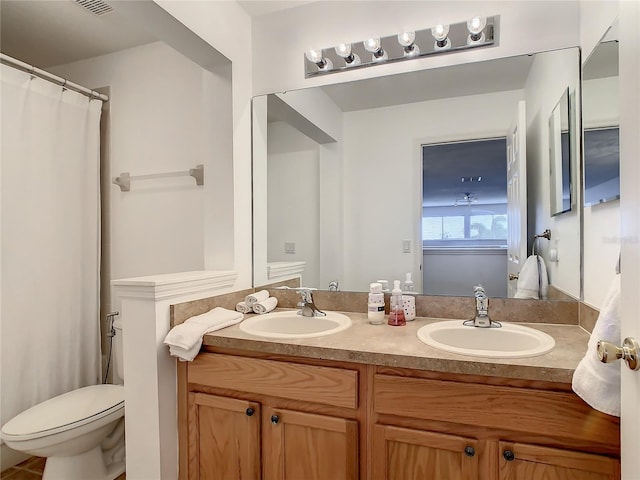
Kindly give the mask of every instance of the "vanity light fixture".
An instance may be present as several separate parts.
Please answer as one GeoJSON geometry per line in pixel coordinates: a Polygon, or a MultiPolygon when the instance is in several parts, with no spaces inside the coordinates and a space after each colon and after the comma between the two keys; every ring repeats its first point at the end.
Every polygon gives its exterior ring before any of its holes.
{"type": "Polygon", "coordinates": [[[373,37],[364,41],[363,44],[366,51],[372,53],[372,62],[380,62],[388,60],[388,55],[381,46],[381,42],[379,37],[373,37]]]}
{"type": "Polygon", "coordinates": [[[334,44],[334,46],[321,49],[313,48],[306,51],[304,63],[305,78],[399,61],[413,60],[435,54],[448,54],[473,48],[496,46],[498,42],[499,15],[487,17],[474,17],[467,21],[446,24],[441,23],[429,28],[418,30],[410,30],[383,37],[373,37],[357,42],[334,44]]]}
{"type": "Polygon", "coordinates": [[[477,16],[467,21],[467,26],[469,33],[467,41],[468,46],[473,44],[482,43],[486,40],[484,30],[487,23],[486,17],[477,16]]]}
{"type": "Polygon", "coordinates": [[[431,33],[435,40],[434,46],[434,50],[446,50],[451,48],[451,42],[448,36],[450,26],[446,24],[439,24],[431,29],[431,33]]]}
{"type": "Polygon", "coordinates": [[[355,66],[361,64],[361,60],[358,55],[353,53],[352,49],[352,45],[348,43],[344,43],[336,46],[335,51],[338,56],[344,59],[345,65],[349,67],[355,66]]]}
{"type": "Polygon", "coordinates": [[[320,49],[315,49],[311,48],[305,52],[305,55],[308,60],[316,65],[319,71],[329,71],[333,68],[333,64],[331,60],[323,56],[323,51],[320,49]]]}
{"type": "Polygon", "coordinates": [[[409,31],[398,34],[398,42],[403,48],[403,53],[405,57],[411,57],[419,55],[420,51],[419,47],[415,43],[415,31],[409,31]]]}

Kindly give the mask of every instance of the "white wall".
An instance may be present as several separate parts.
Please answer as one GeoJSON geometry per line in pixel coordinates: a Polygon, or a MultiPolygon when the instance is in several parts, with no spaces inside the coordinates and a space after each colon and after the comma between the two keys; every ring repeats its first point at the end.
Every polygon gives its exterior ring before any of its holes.
{"type": "Polygon", "coordinates": [[[319,180],[319,145],[285,122],[273,122],[268,124],[267,197],[268,224],[267,261],[306,261],[306,266],[302,278],[303,286],[320,288],[319,269],[320,264],[319,237],[320,230],[319,207],[320,203],[319,180]],[[285,253],[285,242],[295,242],[295,254],[285,253]]]}
{"type": "MultiPolygon", "coordinates": [[[[561,96],[565,88],[575,89],[576,107],[576,118],[580,118],[579,68],[577,48],[536,56],[525,87],[527,107],[527,164],[529,209],[528,216],[529,234],[540,233],[547,229],[551,230],[551,241],[538,240],[539,251],[545,259],[550,282],[559,289],[576,298],[581,298],[581,268],[580,241],[582,200],[578,186],[581,181],[579,160],[581,155],[577,155],[572,159],[571,170],[571,178],[573,195],[571,211],[554,217],[550,214],[549,119],[551,113],[561,96]],[[558,250],[558,262],[549,262],[549,251],[552,247],[558,250]]],[[[574,135],[572,140],[574,151],[580,152],[580,135],[574,135]]],[[[578,134],[579,124],[574,130],[578,134]]]]}
{"type": "Polygon", "coordinates": [[[506,135],[518,102],[524,96],[522,91],[505,92],[445,99],[346,113],[344,117],[344,249],[347,260],[345,264],[344,285],[345,290],[367,291],[369,283],[378,279],[404,279],[407,272],[412,272],[416,290],[420,291],[422,252],[421,244],[422,192],[422,144],[476,138],[485,138],[506,135]],[[402,253],[402,242],[405,238],[412,241],[411,254],[402,253]],[[483,121],[478,122],[479,114],[483,121]]]}
{"type": "MultiPolygon", "coordinates": [[[[620,253],[620,199],[604,204],[584,207],[584,220],[583,227],[584,241],[583,245],[584,251],[584,285],[583,300],[590,305],[597,308],[601,308],[607,292],[616,274],[615,269],[620,253]]],[[[583,81],[583,122],[584,128],[615,125],[619,124],[618,76],[583,81]]]]}
{"type": "Polygon", "coordinates": [[[524,54],[578,45],[579,2],[575,1],[554,1],[551,15],[549,2],[515,0],[507,1],[486,1],[480,2],[467,0],[453,2],[431,1],[388,1],[316,2],[255,18],[253,24],[254,94],[271,93],[421,69],[524,54]],[[434,56],[407,62],[400,62],[307,79],[304,78],[304,51],[310,47],[329,48],[341,42],[358,42],[375,35],[384,36],[396,34],[402,31],[428,28],[438,23],[454,23],[464,21],[474,15],[500,15],[499,45],[473,51],[434,56]]]}
{"type": "MultiPolygon", "coordinates": [[[[226,257],[232,257],[233,268],[238,274],[236,285],[237,289],[249,288],[252,284],[251,162],[251,107],[252,85],[252,38],[251,19],[235,1],[187,1],[153,0],[160,6],[231,61],[232,91],[232,128],[219,137],[231,142],[232,159],[226,154],[222,160],[227,169],[232,164],[233,180],[226,183],[228,190],[222,189],[216,200],[217,204],[229,212],[233,209],[233,228],[219,228],[208,233],[222,238],[223,245],[233,243],[233,252],[226,257]],[[231,139],[223,135],[232,135],[231,139]]],[[[221,257],[214,251],[211,256],[207,255],[206,260],[221,257]]],[[[210,135],[219,135],[219,131],[211,131],[210,135]]],[[[211,265],[205,265],[207,269],[212,269],[211,265]]]]}
{"type": "MultiPolygon", "coordinates": [[[[161,42],[151,44],[54,68],[54,72],[82,84],[94,87],[110,85],[111,138],[107,139],[110,145],[111,178],[125,172],[135,175],[187,170],[198,164],[205,164],[205,186],[217,175],[215,148],[206,141],[213,126],[206,111],[210,106],[203,101],[205,90],[214,88],[217,82],[211,74],[161,42]]],[[[111,278],[124,278],[143,275],[204,269],[205,188],[196,186],[192,177],[178,177],[173,179],[132,182],[130,192],[123,192],[113,183],[104,195],[110,196],[111,220],[111,244],[103,247],[111,249],[111,278]]]]}

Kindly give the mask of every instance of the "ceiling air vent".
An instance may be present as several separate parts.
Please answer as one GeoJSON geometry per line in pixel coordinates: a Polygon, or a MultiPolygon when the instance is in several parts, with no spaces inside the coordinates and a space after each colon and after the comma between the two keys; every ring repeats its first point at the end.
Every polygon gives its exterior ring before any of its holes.
{"type": "Polygon", "coordinates": [[[107,3],[101,0],[74,0],[76,3],[93,14],[98,16],[106,14],[112,12],[113,8],[107,3]]]}

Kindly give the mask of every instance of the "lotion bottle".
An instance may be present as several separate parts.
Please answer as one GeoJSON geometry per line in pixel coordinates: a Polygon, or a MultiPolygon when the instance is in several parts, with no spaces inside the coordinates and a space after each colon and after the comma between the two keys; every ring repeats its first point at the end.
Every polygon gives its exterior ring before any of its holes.
{"type": "Polygon", "coordinates": [[[370,283],[370,292],[368,298],[368,319],[371,324],[378,325],[384,323],[385,313],[385,307],[384,294],[382,291],[382,285],[379,283],[370,283]]]}
{"type": "Polygon", "coordinates": [[[400,288],[400,280],[394,280],[394,287],[391,293],[390,312],[388,318],[388,325],[395,326],[402,326],[406,325],[406,321],[404,313],[402,298],[402,291],[400,288]]]}

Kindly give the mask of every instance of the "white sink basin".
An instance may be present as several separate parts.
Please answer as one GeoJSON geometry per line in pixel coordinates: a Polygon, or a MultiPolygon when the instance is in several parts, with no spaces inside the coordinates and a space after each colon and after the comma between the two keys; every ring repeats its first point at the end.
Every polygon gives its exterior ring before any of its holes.
{"type": "Polygon", "coordinates": [[[555,347],[555,340],[547,334],[535,329],[519,325],[502,323],[502,328],[481,328],[463,325],[463,320],[454,320],[452,321],[442,321],[423,326],[418,330],[417,335],[422,342],[433,347],[450,352],[470,356],[496,358],[519,358],[530,357],[545,354],[555,347]]]}
{"type": "Polygon", "coordinates": [[[305,317],[297,314],[296,310],[267,313],[263,315],[256,315],[248,318],[241,322],[239,326],[240,330],[253,335],[270,338],[306,338],[323,336],[333,334],[345,330],[351,326],[351,319],[346,315],[335,312],[325,312],[327,316],[315,317],[305,317]]]}

